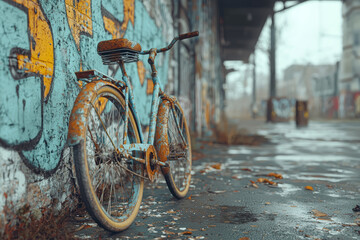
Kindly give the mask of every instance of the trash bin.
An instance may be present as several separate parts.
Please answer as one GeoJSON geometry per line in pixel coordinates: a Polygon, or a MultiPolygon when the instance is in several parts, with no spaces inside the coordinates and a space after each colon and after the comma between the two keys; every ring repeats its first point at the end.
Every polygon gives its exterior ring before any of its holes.
{"type": "Polygon", "coordinates": [[[296,103],[296,118],[295,116],[296,126],[299,127],[304,127],[308,126],[309,115],[308,110],[308,102],[306,101],[301,101],[297,100],[296,103]]]}

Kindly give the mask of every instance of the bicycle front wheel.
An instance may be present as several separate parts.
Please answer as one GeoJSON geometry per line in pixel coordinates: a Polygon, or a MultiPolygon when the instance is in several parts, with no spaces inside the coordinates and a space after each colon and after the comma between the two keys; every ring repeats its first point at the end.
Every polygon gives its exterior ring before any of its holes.
{"type": "MultiPolygon", "coordinates": [[[[82,134],[83,138],[79,143],[74,146],[74,159],[76,172],[82,198],[86,205],[88,212],[99,225],[108,230],[117,232],[124,230],[130,226],[134,220],[139,210],[143,193],[143,186],[144,182],[142,178],[144,172],[142,164],[131,160],[122,158],[118,153],[117,149],[126,139],[127,143],[136,143],[140,142],[139,132],[133,114],[129,110],[128,121],[127,136],[124,136],[125,124],[125,100],[122,94],[116,89],[110,85],[104,85],[100,87],[95,87],[90,91],[83,89],[87,93],[93,94],[88,105],[84,104],[83,115],[79,118],[85,120],[85,126],[82,134]]],[[[79,101],[82,99],[78,97],[79,101]]]]}
{"type": "Polygon", "coordinates": [[[190,135],[186,119],[183,113],[183,111],[177,101],[173,105],[166,101],[165,105],[167,105],[167,115],[163,133],[166,134],[167,150],[168,155],[167,160],[169,167],[163,167],[162,170],[163,174],[169,189],[173,196],[179,199],[184,198],[188,192],[191,179],[191,169],[192,165],[191,146],[190,135]]]}

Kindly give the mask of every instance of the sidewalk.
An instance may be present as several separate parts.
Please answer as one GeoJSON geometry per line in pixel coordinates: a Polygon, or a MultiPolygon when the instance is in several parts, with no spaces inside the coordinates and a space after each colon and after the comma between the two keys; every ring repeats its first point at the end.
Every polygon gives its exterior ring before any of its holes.
{"type": "Polygon", "coordinates": [[[359,214],[351,210],[359,203],[360,161],[360,122],[340,122],[312,121],[308,128],[296,129],[295,123],[266,124],[255,121],[239,123],[239,127],[245,127],[270,139],[270,143],[259,146],[229,146],[207,143],[200,143],[198,155],[200,159],[194,160],[191,190],[188,198],[178,201],[171,196],[163,180],[153,187],[147,184],[141,211],[134,224],[123,233],[111,234],[96,226],[89,217],[81,221],[74,220],[69,224],[75,229],[85,225],[90,227],[76,232],[75,235],[81,238],[89,237],[93,238],[146,239],[291,239],[358,239],[360,228],[357,224],[360,220],[359,214]]]}

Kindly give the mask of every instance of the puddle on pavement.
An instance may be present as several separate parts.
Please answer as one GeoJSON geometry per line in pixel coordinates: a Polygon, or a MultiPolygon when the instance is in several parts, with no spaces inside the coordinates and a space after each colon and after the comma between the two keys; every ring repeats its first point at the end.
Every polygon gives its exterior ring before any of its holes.
{"type": "Polygon", "coordinates": [[[248,148],[242,147],[243,148],[233,149],[228,149],[228,154],[236,155],[237,154],[252,154],[253,152],[252,150],[248,148]]]}
{"type": "Polygon", "coordinates": [[[243,206],[235,206],[222,205],[218,206],[204,206],[204,208],[198,209],[188,209],[193,213],[190,219],[191,222],[199,223],[214,224],[218,223],[233,224],[244,224],[249,223],[256,222],[264,219],[268,221],[273,221],[277,215],[268,213],[256,214],[253,213],[243,206]]]}
{"type": "Polygon", "coordinates": [[[283,184],[279,184],[279,188],[283,189],[282,190],[282,192],[275,192],[277,193],[281,196],[283,197],[294,193],[297,191],[302,190],[302,189],[291,184],[281,183],[283,184]]]}
{"type": "Polygon", "coordinates": [[[256,222],[258,219],[255,214],[251,213],[251,212],[246,210],[245,207],[227,206],[220,206],[220,210],[221,210],[219,222],[225,223],[236,224],[242,224],[250,222],[256,222]]]}

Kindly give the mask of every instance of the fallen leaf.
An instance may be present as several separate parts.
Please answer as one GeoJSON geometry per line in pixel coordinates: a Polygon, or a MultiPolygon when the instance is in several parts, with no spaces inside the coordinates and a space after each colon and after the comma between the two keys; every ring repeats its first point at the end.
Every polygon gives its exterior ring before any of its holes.
{"type": "Polygon", "coordinates": [[[237,239],[239,240],[250,240],[250,238],[248,237],[243,237],[241,238],[237,239]]]}
{"type": "Polygon", "coordinates": [[[253,185],[255,182],[251,180],[250,181],[253,185]]]}
{"type": "Polygon", "coordinates": [[[234,190],[233,192],[240,192],[238,190],[234,190]]]}
{"type": "Polygon", "coordinates": [[[216,227],[216,225],[208,225],[208,227],[216,227]]]}
{"type": "Polygon", "coordinates": [[[266,176],[274,177],[278,179],[283,179],[283,176],[282,175],[277,173],[272,172],[270,173],[266,176]]]}
{"type": "Polygon", "coordinates": [[[85,224],[81,226],[75,230],[75,232],[85,229],[91,228],[92,226],[85,224]]]}
{"type": "Polygon", "coordinates": [[[219,163],[211,165],[212,168],[219,170],[221,169],[221,163],[219,163]]]}
{"type": "Polygon", "coordinates": [[[267,183],[271,185],[277,185],[277,183],[269,180],[270,179],[264,178],[259,178],[258,177],[257,182],[262,183],[267,183]]]}
{"type": "Polygon", "coordinates": [[[259,226],[256,225],[249,225],[254,228],[259,226]]]}
{"type": "Polygon", "coordinates": [[[187,230],[192,232],[197,231],[199,230],[195,229],[188,228],[187,230]]]}
{"type": "Polygon", "coordinates": [[[174,235],[175,233],[176,232],[167,231],[169,230],[165,230],[164,229],[163,234],[167,234],[174,235]]]}
{"type": "Polygon", "coordinates": [[[193,233],[190,231],[185,231],[180,234],[182,235],[191,235],[193,233]]]}
{"type": "Polygon", "coordinates": [[[208,215],[209,218],[214,218],[216,216],[214,215],[208,215]]]}
{"type": "Polygon", "coordinates": [[[251,186],[255,188],[259,188],[257,184],[256,183],[252,183],[251,186]]]}
{"type": "Polygon", "coordinates": [[[172,214],[177,212],[173,210],[172,210],[167,211],[168,214],[172,214]]]}
{"type": "Polygon", "coordinates": [[[312,210],[313,213],[315,217],[328,217],[328,215],[327,214],[314,209],[315,210],[312,210]]]}
{"type": "Polygon", "coordinates": [[[307,190],[313,191],[314,190],[312,186],[305,186],[304,188],[307,190]]]}
{"type": "Polygon", "coordinates": [[[268,202],[265,202],[265,205],[270,205],[272,203],[268,202]]]}
{"type": "Polygon", "coordinates": [[[251,169],[247,168],[243,168],[240,170],[247,171],[253,171],[251,169]]]}
{"type": "Polygon", "coordinates": [[[231,177],[234,179],[239,180],[241,179],[239,176],[235,175],[231,177]]]}
{"type": "Polygon", "coordinates": [[[265,181],[265,178],[259,178],[258,177],[257,182],[262,183],[265,181]]]}
{"type": "Polygon", "coordinates": [[[188,198],[189,200],[193,199],[191,198],[192,196],[191,194],[188,198]]]}
{"type": "Polygon", "coordinates": [[[298,207],[296,206],[289,206],[292,207],[298,207]]]}
{"type": "Polygon", "coordinates": [[[7,193],[3,192],[5,193],[3,194],[6,200],[8,197],[7,193]]]}
{"type": "Polygon", "coordinates": [[[205,173],[207,171],[205,170],[200,170],[199,173],[205,173]]]}

